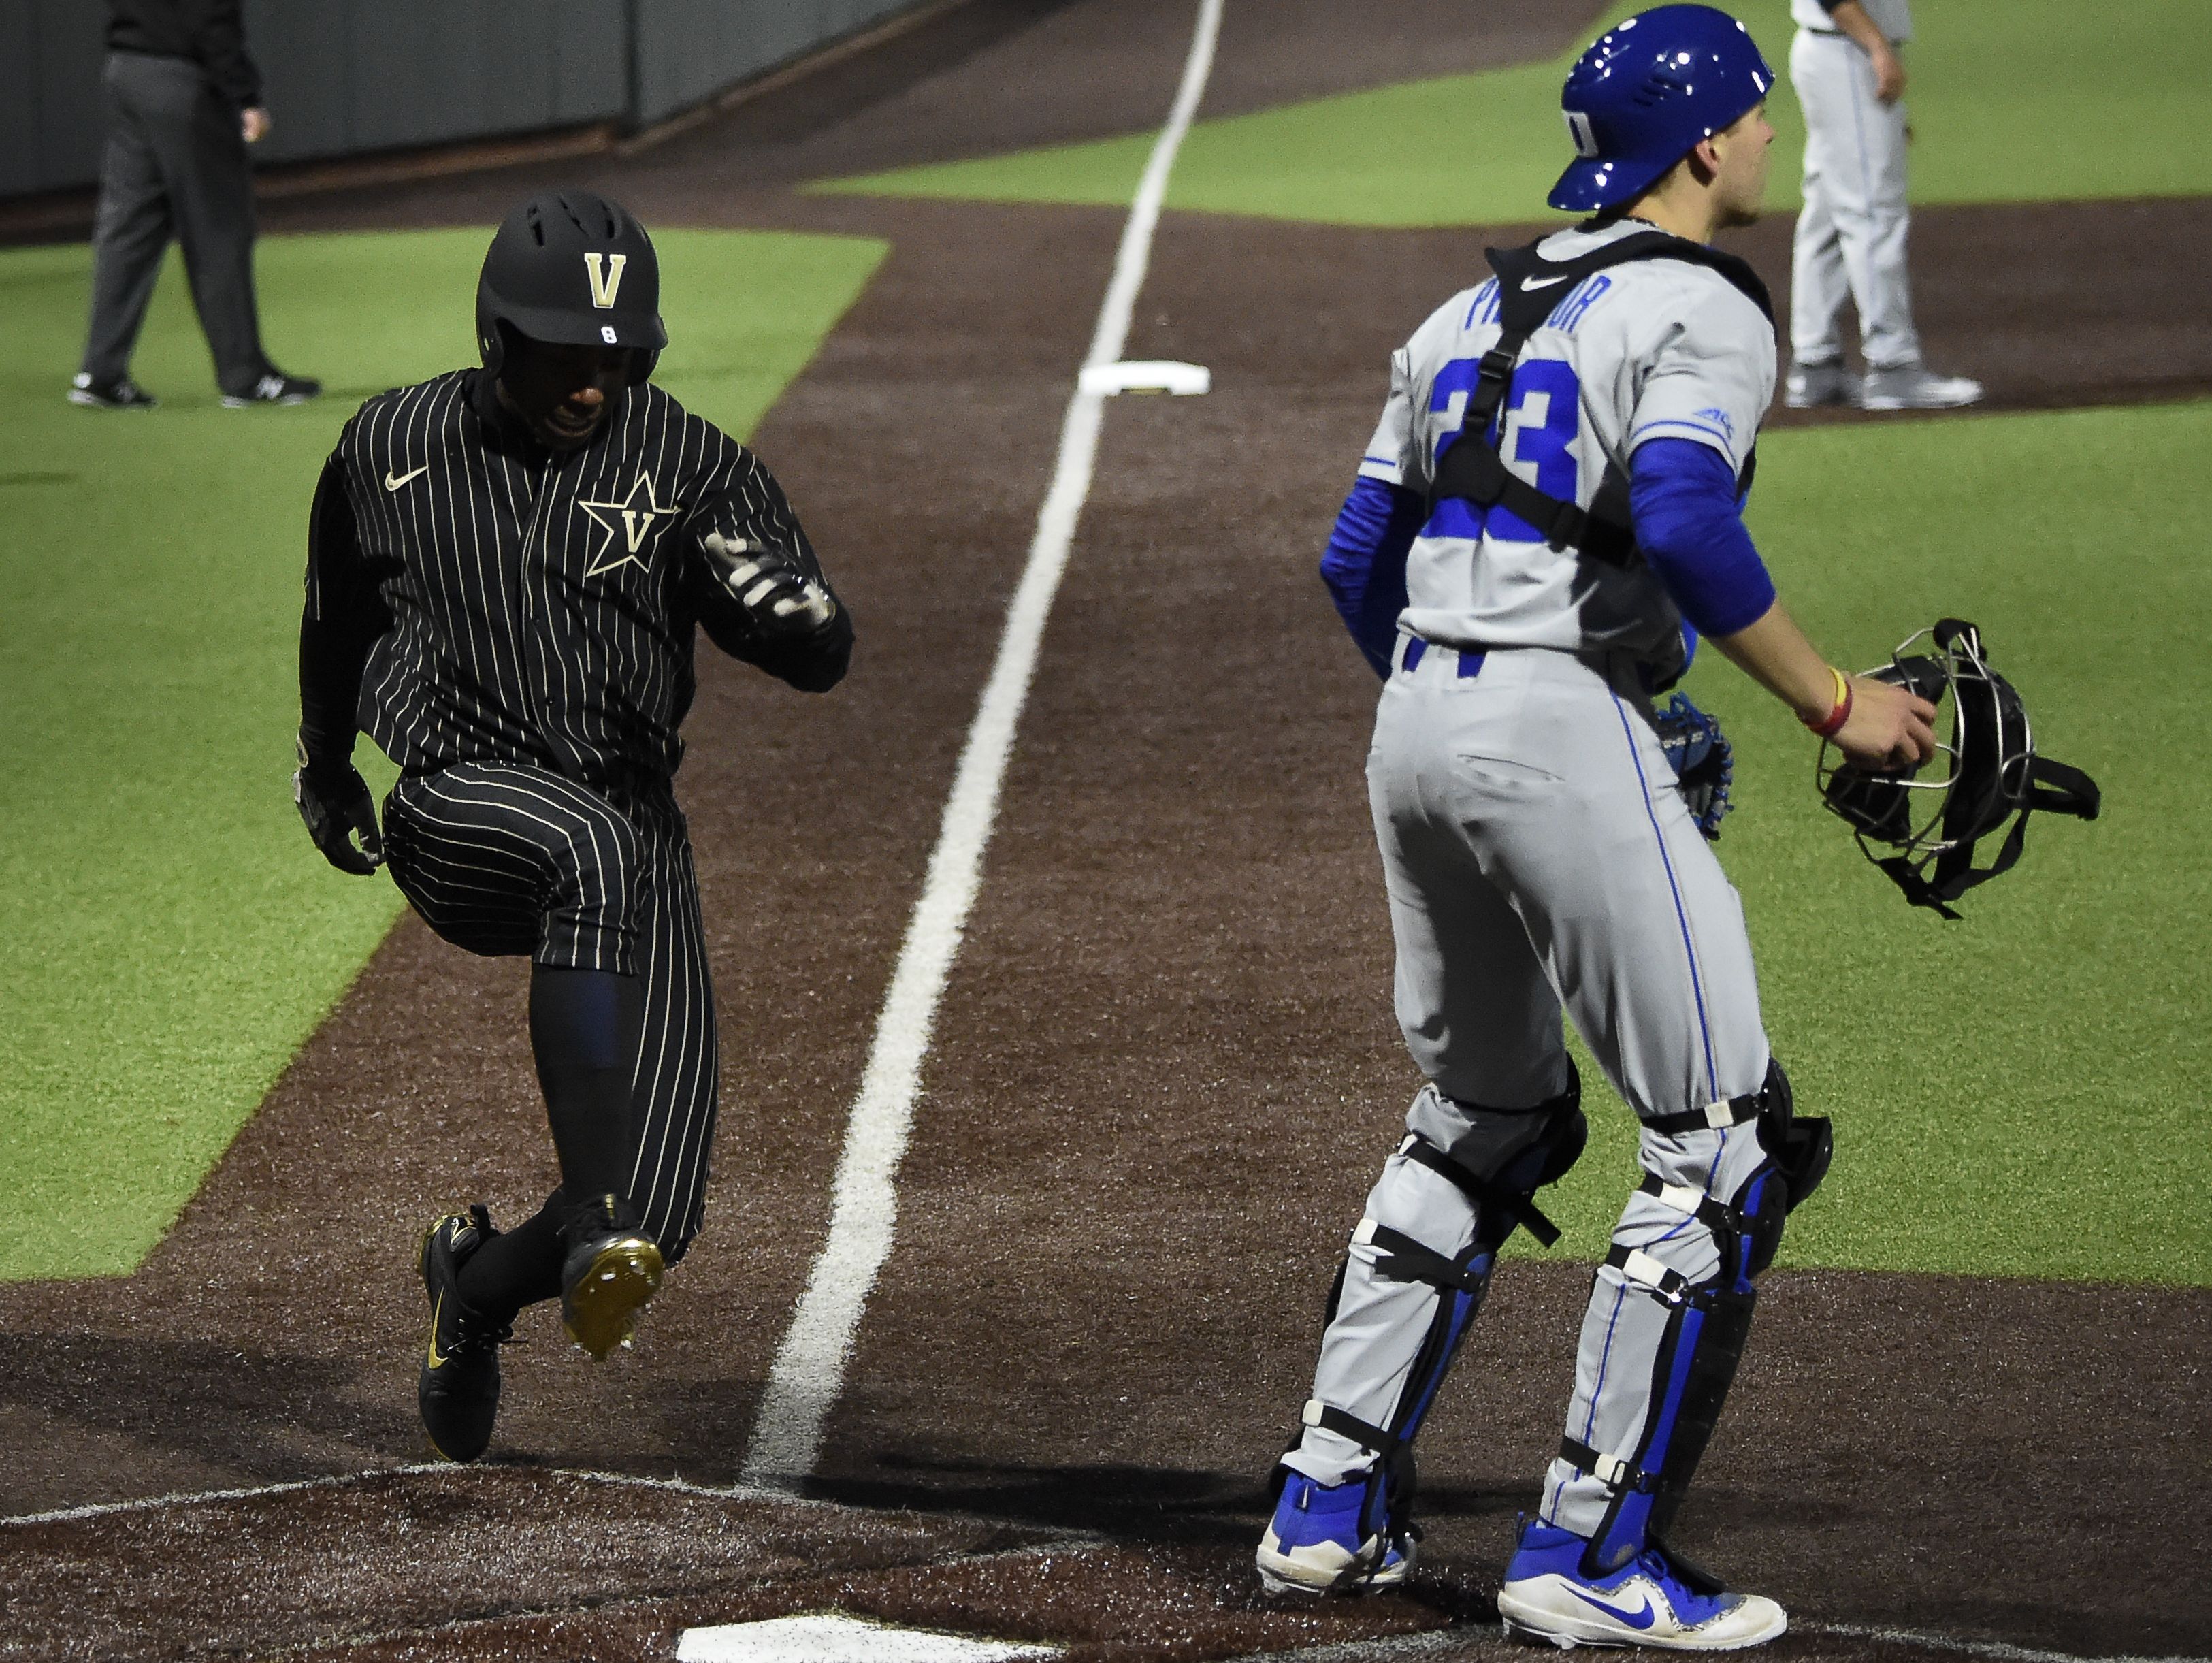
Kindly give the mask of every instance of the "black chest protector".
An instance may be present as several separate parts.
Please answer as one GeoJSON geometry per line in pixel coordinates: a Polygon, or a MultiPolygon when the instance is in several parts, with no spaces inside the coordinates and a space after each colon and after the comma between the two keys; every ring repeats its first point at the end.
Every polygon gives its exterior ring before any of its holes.
{"type": "MultiPolygon", "coordinates": [[[[1774,312],[1766,288],[1750,265],[1738,257],[1656,229],[1631,234],[1567,262],[1554,262],[1538,254],[1537,245],[1486,252],[1498,283],[1502,334],[1480,361],[1477,382],[1469,393],[1461,428],[1439,461],[1428,496],[1428,513],[1447,498],[1462,498],[1486,510],[1500,505],[1535,528],[1553,550],[1577,549],[1581,554],[1616,565],[1628,565],[1635,553],[1627,475],[1610,462],[1589,509],[1541,491],[1510,470],[1491,431],[1510,400],[1514,372],[1530,337],[1594,275],[1610,267],[1658,258],[1710,267],[1754,302],[1771,324],[1774,312]]],[[[1755,447],[1738,480],[1739,493],[1749,490],[1755,466],[1755,447]]]]}

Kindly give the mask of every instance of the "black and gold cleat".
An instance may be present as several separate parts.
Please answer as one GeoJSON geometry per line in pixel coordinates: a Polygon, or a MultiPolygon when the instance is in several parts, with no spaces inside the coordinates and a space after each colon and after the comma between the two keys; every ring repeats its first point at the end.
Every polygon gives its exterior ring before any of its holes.
{"type": "Polygon", "coordinates": [[[634,1208],[611,1194],[601,1196],[577,1209],[561,1232],[567,1248],[562,1273],[562,1323],[568,1336],[595,1359],[603,1361],[617,1345],[625,1343],[633,1332],[636,1314],[659,1288],[665,1264],[658,1243],[642,1230],[634,1208]]]}
{"type": "Polygon", "coordinates": [[[466,1260],[495,1234],[485,1208],[477,1204],[466,1213],[442,1216],[424,1234],[419,1256],[420,1270],[434,1311],[426,1351],[418,1378],[418,1408],[432,1450],[442,1459],[460,1463],[476,1459],[488,1447],[501,1392],[498,1347],[511,1337],[513,1317],[499,1321],[465,1305],[459,1291],[459,1275],[466,1260]]]}

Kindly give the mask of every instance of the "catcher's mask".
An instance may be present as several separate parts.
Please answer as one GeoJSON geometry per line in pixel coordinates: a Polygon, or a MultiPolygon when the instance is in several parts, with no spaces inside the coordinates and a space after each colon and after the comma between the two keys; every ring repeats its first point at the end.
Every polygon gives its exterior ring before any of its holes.
{"type": "Polygon", "coordinates": [[[2029,721],[2016,690],[1988,665],[1976,625],[1948,618],[1909,638],[1870,679],[1907,687],[1940,707],[1948,697],[1951,709],[1951,741],[1937,746],[1937,765],[1945,767],[1944,777],[1922,779],[1917,768],[1893,773],[1863,770],[1824,742],[1816,765],[1816,782],[1825,804],[1852,825],[1863,852],[1897,883],[1911,903],[1957,920],[1950,904],[1975,886],[2010,869],[2021,856],[2029,812],[2040,809],[2094,820],[2100,809],[2100,789],[2085,772],[2035,754],[2029,721]],[[2016,812],[2019,816],[1992,864],[1980,869],[1972,866],[1975,843],[1994,833],[2016,812]],[[1876,844],[1900,851],[1885,856],[1876,844]],[[1933,650],[1914,652],[1925,641],[1933,650]]]}

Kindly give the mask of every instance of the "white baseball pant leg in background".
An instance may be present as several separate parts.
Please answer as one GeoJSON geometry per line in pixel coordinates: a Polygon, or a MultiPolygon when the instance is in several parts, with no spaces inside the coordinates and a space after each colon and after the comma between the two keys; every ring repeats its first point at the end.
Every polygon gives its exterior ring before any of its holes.
{"type": "Polygon", "coordinates": [[[1869,368],[1887,369],[1919,362],[1920,344],[1912,320],[1908,271],[1907,118],[1903,101],[1885,106],[1878,97],[1869,55],[1844,36],[1800,28],[1793,42],[1789,69],[1807,121],[1802,209],[1796,227],[1792,277],[1791,341],[1793,356],[1800,364],[1830,362],[1842,356],[1841,314],[1846,300],[1855,302],[1860,317],[1863,351],[1869,368]]]}

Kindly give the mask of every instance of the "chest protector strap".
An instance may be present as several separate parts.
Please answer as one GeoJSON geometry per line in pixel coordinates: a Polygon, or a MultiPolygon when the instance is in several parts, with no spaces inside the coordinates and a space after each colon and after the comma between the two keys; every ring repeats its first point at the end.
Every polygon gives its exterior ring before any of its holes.
{"type": "MultiPolygon", "coordinates": [[[[1568,262],[1553,262],[1538,254],[1536,243],[1510,250],[1486,250],[1498,286],[1502,335],[1480,361],[1477,384],[1470,390],[1462,424],[1437,466],[1426,505],[1431,516],[1445,498],[1462,498],[1486,510],[1499,505],[1535,528],[1555,551],[1570,548],[1614,565],[1627,565],[1635,555],[1627,477],[1610,462],[1589,509],[1541,491],[1510,471],[1498,448],[1514,373],[1530,338],[1589,277],[1605,269],[1644,259],[1666,259],[1704,265],[1718,272],[1773,320],[1772,305],[1765,286],[1749,265],[1734,255],[1656,230],[1632,233],[1568,262]]],[[[1756,453],[1746,465],[1739,489],[1749,489],[1756,453]]]]}

